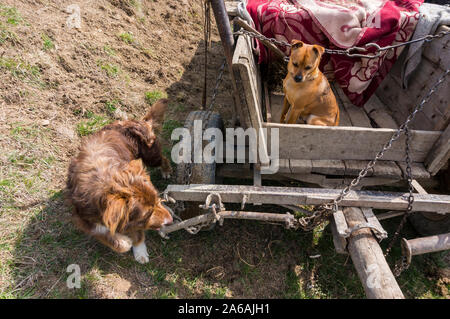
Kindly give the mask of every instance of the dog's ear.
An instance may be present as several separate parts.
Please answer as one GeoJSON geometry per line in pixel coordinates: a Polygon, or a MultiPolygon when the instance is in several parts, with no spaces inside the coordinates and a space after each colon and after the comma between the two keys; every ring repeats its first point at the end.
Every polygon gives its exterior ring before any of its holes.
{"type": "Polygon", "coordinates": [[[146,121],[152,120],[154,124],[155,123],[161,124],[163,121],[165,112],[167,108],[168,103],[168,99],[160,99],[154,103],[144,118],[145,122],[146,121]]]}
{"type": "Polygon", "coordinates": [[[318,57],[321,57],[325,50],[325,48],[319,45],[313,45],[313,48],[312,48],[315,53],[318,57]]]}
{"type": "Polygon", "coordinates": [[[292,49],[296,49],[302,47],[304,43],[303,42],[299,40],[294,39],[291,41],[291,45],[292,49]]]}
{"type": "Polygon", "coordinates": [[[106,199],[106,208],[104,212],[102,217],[104,225],[110,230],[111,234],[115,234],[116,230],[122,230],[123,226],[127,224],[128,220],[128,216],[127,205],[126,199],[122,197],[117,195],[109,194],[106,199]]]}
{"type": "Polygon", "coordinates": [[[138,122],[134,122],[128,121],[121,126],[125,131],[127,135],[133,137],[138,143],[140,149],[142,144],[144,147],[151,148],[154,143],[156,139],[155,133],[153,132],[154,124],[149,127],[146,123],[138,122]]]}

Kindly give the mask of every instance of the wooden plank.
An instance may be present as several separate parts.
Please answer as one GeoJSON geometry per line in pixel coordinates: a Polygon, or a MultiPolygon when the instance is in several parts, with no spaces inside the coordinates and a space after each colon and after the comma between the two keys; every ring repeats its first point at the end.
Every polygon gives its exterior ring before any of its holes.
{"type": "Polygon", "coordinates": [[[373,175],[378,177],[393,178],[398,178],[398,179],[402,178],[402,171],[395,161],[380,161],[378,162],[377,162],[373,169],[374,171],[373,175]]]}
{"type": "MultiPolygon", "coordinates": [[[[239,114],[240,126],[245,129],[253,126],[250,119],[249,108],[247,104],[246,94],[241,76],[240,68],[233,65],[233,71],[239,96],[238,98],[241,103],[240,109],[238,110],[239,114]]],[[[236,45],[233,55],[232,63],[238,63],[242,51],[246,50],[245,43],[239,43],[239,45],[236,45]]]]}
{"type": "Polygon", "coordinates": [[[367,114],[377,126],[375,127],[384,128],[388,128],[397,129],[398,126],[394,119],[391,115],[390,112],[385,105],[381,102],[379,98],[374,94],[366,103],[364,106],[364,110],[368,113],[367,114]]]}
{"type": "Polygon", "coordinates": [[[342,237],[342,235],[348,227],[343,212],[339,210],[333,214],[333,218],[331,218],[330,223],[331,231],[332,229],[333,239],[334,245],[337,253],[342,254],[347,254],[347,250],[346,249],[347,245],[347,241],[343,235],[342,237]]]}
{"type": "Polygon", "coordinates": [[[235,52],[233,56],[233,69],[238,71],[241,79],[248,111],[250,118],[251,127],[256,129],[258,134],[260,150],[258,153],[258,160],[263,164],[269,163],[269,159],[267,149],[267,142],[264,134],[262,128],[263,119],[262,114],[262,88],[259,70],[256,64],[251,47],[250,40],[243,36],[239,36],[237,42],[235,52]]]}
{"type": "Polygon", "coordinates": [[[320,174],[331,175],[345,175],[346,171],[345,163],[341,160],[313,160],[312,163],[312,168],[311,172],[320,174]]]}
{"type": "MultiPolygon", "coordinates": [[[[374,126],[374,128],[378,127],[382,127],[396,129],[398,128],[397,124],[393,118],[392,118],[384,104],[380,101],[376,95],[374,94],[364,106],[364,109],[372,120],[371,122],[374,126]]],[[[402,178],[402,172],[398,165],[393,161],[378,161],[373,169],[373,176],[383,177],[402,178]]]]}
{"type": "Polygon", "coordinates": [[[339,110],[340,114],[339,126],[347,127],[352,125],[351,121],[344,106],[344,103],[340,97],[338,93],[338,89],[340,89],[339,85],[337,83],[333,83],[330,85],[335,96],[338,104],[339,106],[339,110]]]}
{"type": "Polygon", "coordinates": [[[370,208],[361,208],[361,210],[363,213],[365,218],[368,223],[374,226],[378,229],[384,233],[382,234],[375,234],[376,237],[380,240],[387,238],[387,233],[379,222],[379,221],[370,208]]]}
{"type": "MultiPolygon", "coordinates": [[[[450,46],[450,36],[444,36],[444,37],[436,39],[430,42],[425,42],[422,55],[437,65],[444,71],[450,64],[450,52],[448,49],[450,46]]],[[[435,34],[436,34],[442,31],[450,31],[450,27],[442,25],[436,30],[435,34]]]]}
{"type": "MultiPolygon", "coordinates": [[[[364,169],[367,165],[368,161],[347,160],[344,161],[346,170],[344,174],[352,176],[357,176],[362,169],[364,169]]],[[[368,172],[366,176],[369,177],[375,175],[372,173],[374,173],[373,169],[369,171],[368,172]]]]}
{"type": "MultiPolygon", "coordinates": [[[[263,125],[268,128],[268,134],[270,137],[271,129],[275,128],[279,128],[280,157],[294,159],[309,159],[316,160],[320,159],[343,160],[372,160],[378,152],[396,131],[391,129],[381,129],[350,127],[328,127],[300,124],[293,124],[289,125],[276,123],[264,123],[263,125]]],[[[411,131],[412,138],[411,145],[411,157],[414,162],[423,162],[430,150],[432,146],[440,136],[440,132],[422,131],[411,131]]],[[[384,154],[383,160],[392,160],[396,161],[404,159],[404,135],[392,144],[392,148],[384,154]]]]}
{"type": "Polygon", "coordinates": [[[268,90],[268,85],[267,81],[264,81],[263,85],[264,89],[264,93],[266,112],[266,121],[269,122],[274,122],[273,118],[272,117],[272,110],[270,102],[270,96],[268,90]]]}
{"type": "MultiPolygon", "coordinates": [[[[431,175],[430,174],[422,163],[411,163],[411,165],[412,177],[416,179],[427,179],[431,177],[431,175]]],[[[406,163],[404,162],[397,162],[398,165],[402,171],[403,177],[405,179],[407,178],[406,171],[406,163]]]]}
{"type": "MultiPolygon", "coordinates": [[[[340,194],[340,190],[336,190],[317,188],[280,187],[266,186],[257,187],[253,186],[237,185],[224,185],[193,184],[189,185],[169,185],[166,190],[170,196],[176,200],[187,201],[198,201],[203,202],[210,193],[215,192],[220,194],[224,203],[240,203],[242,199],[242,194],[247,193],[251,195],[247,202],[250,203],[276,204],[285,205],[317,205],[329,202],[334,199],[340,194]]],[[[408,205],[407,198],[409,193],[394,193],[370,191],[350,191],[340,204],[340,206],[349,206],[368,207],[376,209],[405,210],[408,205]]],[[[450,195],[422,194],[416,194],[412,209],[414,211],[420,211],[444,213],[450,213],[450,195]]]]}
{"type": "Polygon", "coordinates": [[[272,114],[272,122],[276,123],[280,123],[279,122],[281,115],[283,105],[284,95],[280,93],[273,93],[273,91],[270,95],[270,103],[272,114]]]}
{"type": "Polygon", "coordinates": [[[237,6],[239,2],[240,1],[225,1],[225,5],[227,13],[230,17],[234,17],[237,16],[237,6]]]}
{"type": "Polygon", "coordinates": [[[312,170],[312,164],[311,160],[303,160],[289,159],[290,173],[297,174],[306,174],[311,172],[312,170]]]}
{"type": "Polygon", "coordinates": [[[331,219],[330,222],[330,228],[332,232],[333,239],[333,243],[337,254],[348,254],[347,250],[346,249],[347,242],[346,239],[343,238],[337,233],[336,226],[334,219],[331,219]]]}
{"type": "Polygon", "coordinates": [[[291,173],[291,169],[289,159],[279,159],[279,164],[278,162],[279,168],[278,172],[281,173],[291,173]]]}
{"type": "Polygon", "coordinates": [[[427,169],[433,176],[438,173],[441,168],[449,161],[450,157],[450,125],[449,125],[432,147],[431,150],[426,159],[425,162],[427,169]]]}
{"type": "Polygon", "coordinates": [[[352,126],[365,127],[372,127],[370,120],[365,112],[363,108],[354,105],[348,98],[338,84],[334,84],[334,88],[341,102],[343,107],[346,111],[350,120],[352,126]]]}
{"type": "MultiPolygon", "coordinates": [[[[311,174],[296,174],[284,175],[288,178],[298,180],[305,183],[314,184],[324,188],[340,189],[346,186],[351,182],[353,178],[331,178],[326,175],[310,173],[311,174]]],[[[366,177],[360,181],[359,188],[364,187],[385,185],[397,183],[400,179],[387,178],[371,177],[366,177]]]]}
{"type": "Polygon", "coordinates": [[[422,194],[426,194],[428,193],[417,180],[413,179],[411,183],[413,187],[416,191],[417,193],[422,194]]]}
{"type": "MultiPolygon", "coordinates": [[[[365,291],[367,298],[372,299],[403,299],[404,297],[384,257],[383,252],[379,245],[377,240],[373,235],[369,229],[361,229],[354,232],[348,240],[348,250],[354,265],[365,291]]],[[[344,213],[347,223],[350,228],[354,227],[362,223],[366,222],[363,213],[360,208],[352,207],[344,208],[344,213]]]]}
{"type": "MultiPolygon", "coordinates": [[[[423,59],[414,73],[411,77],[409,87],[405,90],[400,87],[390,74],[382,82],[376,92],[377,95],[383,103],[390,107],[393,116],[397,123],[403,123],[412,110],[419,104],[426,95],[431,87],[442,75],[443,71],[428,60],[423,59]]],[[[411,128],[418,130],[435,130],[437,131],[445,129],[450,120],[450,108],[449,103],[450,81],[444,81],[432,96],[421,112],[417,113],[416,117],[411,124],[411,128]]]]}
{"type": "MultiPolygon", "coordinates": [[[[371,99],[372,103],[366,103],[365,108],[371,118],[374,116],[373,119],[378,125],[383,125],[394,129],[398,128],[397,123],[393,119],[385,108],[381,101],[374,94],[371,99]]],[[[378,162],[374,168],[375,172],[374,173],[375,176],[382,176],[386,177],[390,175],[398,177],[405,177],[404,173],[406,172],[404,162],[396,162],[397,165],[392,165],[393,162],[384,161],[378,162]],[[389,165],[385,162],[392,163],[389,165]]],[[[413,163],[412,168],[413,178],[429,178],[430,176],[422,164],[417,163],[413,163]]]]}
{"type": "Polygon", "coordinates": [[[404,215],[405,213],[406,212],[398,211],[389,211],[391,212],[381,213],[376,215],[376,216],[379,221],[382,220],[388,219],[404,215]]]}

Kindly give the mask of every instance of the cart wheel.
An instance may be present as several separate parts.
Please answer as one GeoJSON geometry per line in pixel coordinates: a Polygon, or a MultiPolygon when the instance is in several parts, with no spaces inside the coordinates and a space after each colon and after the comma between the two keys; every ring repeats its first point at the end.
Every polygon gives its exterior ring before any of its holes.
{"type": "MultiPolygon", "coordinates": [[[[216,175],[216,163],[206,164],[208,163],[192,163],[191,166],[192,170],[192,174],[189,180],[189,184],[214,184],[217,182],[216,175]]],[[[204,127],[207,128],[218,128],[223,132],[223,122],[221,117],[218,113],[214,113],[205,111],[194,111],[190,113],[185,121],[184,127],[188,129],[193,137],[194,135],[194,121],[196,120],[207,121],[204,127]]],[[[182,219],[188,219],[203,213],[205,212],[198,206],[205,203],[195,202],[184,202],[185,211],[179,214],[182,219]]],[[[177,183],[182,184],[186,183],[187,180],[188,164],[181,163],[177,165],[176,173],[177,179],[177,183]]],[[[203,147],[210,142],[208,141],[203,141],[203,147]]],[[[213,228],[215,224],[213,224],[210,228],[204,230],[209,230],[213,228]]]]}
{"type": "Polygon", "coordinates": [[[418,233],[424,236],[428,236],[446,233],[450,232],[450,214],[444,214],[446,215],[441,214],[426,212],[417,212],[409,216],[409,220],[418,233]]]}

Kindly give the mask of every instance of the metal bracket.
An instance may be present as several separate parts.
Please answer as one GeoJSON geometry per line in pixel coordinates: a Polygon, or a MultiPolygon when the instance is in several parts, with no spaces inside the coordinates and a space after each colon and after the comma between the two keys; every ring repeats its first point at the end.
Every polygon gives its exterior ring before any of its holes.
{"type": "Polygon", "coordinates": [[[366,222],[356,225],[355,227],[349,228],[342,210],[338,210],[333,213],[333,218],[331,222],[333,237],[335,248],[338,253],[346,253],[347,239],[356,231],[362,229],[367,228],[371,229],[376,237],[380,241],[388,237],[387,232],[383,228],[376,217],[373,213],[371,209],[367,208],[361,208],[362,211],[366,220],[366,222]]]}

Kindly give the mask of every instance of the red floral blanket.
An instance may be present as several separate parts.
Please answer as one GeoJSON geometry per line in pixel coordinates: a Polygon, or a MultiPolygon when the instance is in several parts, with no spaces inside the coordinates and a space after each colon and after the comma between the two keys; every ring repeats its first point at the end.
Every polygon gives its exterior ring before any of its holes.
{"type": "MultiPolygon", "coordinates": [[[[255,23],[256,29],[266,36],[289,42],[293,39],[298,39],[310,44],[319,44],[327,48],[336,49],[363,45],[370,42],[374,42],[381,46],[385,46],[405,42],[411,37],[419,18],[418,8],[424,0],[398,0],[392,1],[380,0],[248,0],[247,8],[255,23]]],[[[352,102],[356,105],[362,106],[371,96],[389,71],[405,46],[401,46],[384,52],[380,57],[372,59],[362,58],[351,58],[346,56],[324,54],[321,65],[321,69],[329,79],[335,79],[352,102]]],[[[260,52],[259,63],[270,61],[270,53],[261,45],[257,45],[260,52]]],[[[289,48],[279,47],[288,55],[289,48]]]]}

